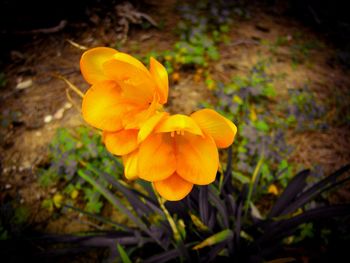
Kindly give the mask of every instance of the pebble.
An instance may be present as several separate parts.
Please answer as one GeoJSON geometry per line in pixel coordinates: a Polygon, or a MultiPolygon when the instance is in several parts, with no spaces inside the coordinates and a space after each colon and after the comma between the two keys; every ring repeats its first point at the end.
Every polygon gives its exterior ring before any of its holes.
{"type": "Polygon", "coordinates": [[[22,81],[17,84],[16,88],[17,90],[21,90],[31,87],[33,83],[32,79],[27,79],[29,80],[22,81]]]}
{"type": "Polygon", "coordinates": [[[66,102],[64,105],[64,108],[67,109],[68,109],[72,108],[72,104],[70,102],[66,102]]]}
{"type": "Polygon", "coordinates": [[[65,108],[63,108],[59,109],[54,115],[53,118],[58,120],[62,118],[64,114],[65,108]]]}
{"type": "Polygon", "coordinates": [[[51,115],[47,115],[46,117],[45,115],[44,121],[45,123],[49,123],[53,120],[53,116],[51,115]]]}

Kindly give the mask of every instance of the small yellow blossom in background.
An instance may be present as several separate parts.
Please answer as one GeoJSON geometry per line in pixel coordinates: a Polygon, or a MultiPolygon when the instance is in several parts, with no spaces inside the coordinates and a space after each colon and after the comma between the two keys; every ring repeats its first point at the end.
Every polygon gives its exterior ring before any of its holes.
{"type": "Polygon", "coordinates": [[[199,110],[188,116],[180,114],[171,115],[163,110],[162,106],[167,102],[168,92],[168,76],[164,67],[155,59],[151,57],[149,70],[139,61],[131,56],[109,48],[100,47],[86,51],[81,58],[81,70],[86,81],[92,85],[83,98],[82,113],[86,122],[103,131],[103,140],[108,150],[115,155],[122,156],[124,165],[125,177],[130,180],[139,178],[152,182],[156,191],[165,199],[171,201],[181,200],[190,193],[194,185],[206,185],[212,183],[215,179],[219,164],[218,148],[227,148],[233,143],[237,128],[232,122],[213,110],[207,109],[199,110]]]}
{"type": "Polygon", "coordinates": [[[251,121],[254,122],[257,120],[257,115],[255,110],[254,105],[253,105],[250,110],[250,115],[249,116],[251,121]]]}
{"type": "Polygon", "coordinates": [[[64,197],[62,194],[58,193],[56,193],[53,198],[53,203],[56,208],[60,208],[62,205],[62,204],[64,197]]]}
{"type": "Polygon", "coordinates": [[[172,80],[175,82],[173,83],[178,83],[180,79],[180,74],[178,72],[174,72],[172,75],[172,80]]]}
{"type": "Polygon", "coordinates": [[[279,193],[279,191],[276,185],[275,184],[271,184],[268,188],[268,193],[272,194],[277,196],[279,193]]]}
{"type": "Polygon", "coordinates": [[[232,102],[239,104],[239,105],[243,104],[243,101],[239,96],[235,95],[234,96],[232,100],[232,102]]]}
{"type": "Polygon", "coordinates": [[[73,200],[76,199],[79,195],[79,191],[75,189],[71,192],[70,196],[73,200]]]}

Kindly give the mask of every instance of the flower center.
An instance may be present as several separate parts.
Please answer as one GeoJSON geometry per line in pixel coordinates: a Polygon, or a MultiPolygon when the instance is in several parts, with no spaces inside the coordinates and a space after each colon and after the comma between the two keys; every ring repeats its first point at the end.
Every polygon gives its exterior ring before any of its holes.
{"type": "Polygon", "coordinates": [[[175,137],[175,135],[180,135],[184,136],[185,135],[185,131],[183,130],[175,130],[177,131],[172,131],[171,133],[171,137],[175,137]]]}

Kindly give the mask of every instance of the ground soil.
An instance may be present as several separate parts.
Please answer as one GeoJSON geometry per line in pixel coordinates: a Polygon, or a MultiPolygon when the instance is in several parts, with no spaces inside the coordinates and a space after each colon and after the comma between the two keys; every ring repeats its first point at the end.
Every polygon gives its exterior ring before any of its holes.
{"type": "MultiPolygon", "coordinates": [[[[64,29],[56,33],[29,35],[26,42],[21,46],[10,52],[10,58],[4,70],[7,80],[6,86],[0,90],[0,112],[19,112],[20,116],[9,126],[1,129],[1,153],[0,202],[8,197],[16,198],[31,209],[31,220],[40,224],[46,231],[63,233],[86,230],[86,225],[75,214],[63,218],[55,219],[41,208],[41,202],[45,197],[54,193],[58,189],[44,189],[37,184],[36,168],[47,159],[47,146],[58,127],[75,127],[84,124],[79,111],[81,100],[71,92],[72,100],[68,100],[66,93],[67,85],[55,76],[63,75],[82,90],[87,90],[88,86],[82,78],[79,68],[79,60],[83,51],[67,41],[69,40],[89,48],[97,46],[114,46],[117,40],[117,33],[110,28],[106,28],[107,18],[100,15],[96,18],[98,22],[92,25],[90,21],[66,26],[75,30],[64,29]],[[15,88],[20,83],[29,80],[33,83],[22,89],[15,88]],[[63,115],[56,114],[63,108],[65,108],[63,115]],[[75,221],[71,223],[73,217],[75,221]]],[[[297,147],[290,158],[306,167],[312,167],[317,164],[322,165],[327,173],[349,162],[350,158],[350,140],[348,127],[338,120],[342,118],[337,110],[335,94],[349,97],[350,78],[347,70],[333,61],[337,51],[330,42],[295,20],[265,11],[259,7],[249,7],[250,19],[236,19],[229,34],[230,44],[220,44],[221,59],[210,66],[210,71],[215,79],[226,82],[233,76],[246,74],[257,61],[263,57],[269,57],[271,61],[268,70],[270,74],[284,78],[275,78],[275,85],[278,90],[278,100],[286,98],[288,89],[299,88],[307,84],[315,94],[319,101],[331,105],[330,112],[333,116],[334,124],[326,132],[316,131],[289,135],[289,142],[297,147]],[[294,42],[293,36],[300,34],[304,41],[313,40],[323,45],[311,51],[306,60],[294,67],[290,48],[281,46],[273,53],[269,46],[261,44],[261,40],[273,43],[279,37],[285,37],[294,42]]],[[[171,48],[177,39],[173,31],[179,17],[176,13],[176,1],[147,1],[147,10],[142,10],[165,26],[162,30],[131,25],[126,43],[121,47],[121,51],[142,56],[152,50],[166,50],[171,48]]],[[[211,99],[213,95],[206,87],[202,79],[195,78],[193,71],[179,71],[180,78],[175,82],[170,75],[170,99],[171,103],[168,107],[171,112],[189,113],[197,109],[199,101],[211,99]]]]}

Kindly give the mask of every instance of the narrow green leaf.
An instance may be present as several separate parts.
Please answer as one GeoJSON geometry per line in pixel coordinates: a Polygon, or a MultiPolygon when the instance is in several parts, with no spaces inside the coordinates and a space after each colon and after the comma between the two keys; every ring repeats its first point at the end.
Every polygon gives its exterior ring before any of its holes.
{"type": "Polygon", "coordinates": [[[233,234],[232,230],[228,229],[226,229],[209,237],[200,243],[193,247],[193,250],[197,250],[205,247],[214,245],[227,240],[233,238],[233,234]]]}
{"type": "Polygon", "coordinates": [[[117,246],[118,251],[120,256],[123,263],[132,263],[132,262],[129,257],[128,255],[122,246],[118,243],[117,246]]]}
{"type": "Polygon", "coordinates": [[[197,228],[198,230],[206,232],[209,231],[209,228],[201,221],[199,217],[198,217],[194,214],[190,212],[190,214],[189,212],[192,221],[197,228]]]}

